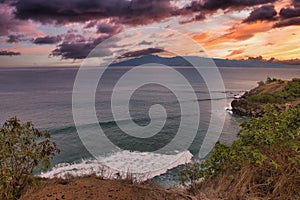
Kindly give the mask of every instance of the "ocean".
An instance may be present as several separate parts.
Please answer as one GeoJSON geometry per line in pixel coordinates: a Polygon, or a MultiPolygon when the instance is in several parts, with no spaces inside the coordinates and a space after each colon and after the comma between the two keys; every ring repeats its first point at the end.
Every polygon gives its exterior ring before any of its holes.
{"type": "MultiPolygon", "coordinates": [[[[111,67],[110,72],[106,74],[102,83],[98,85],[95,97],[95,110],[100,124],[87,123],[82,125],[87,133],[92,132],[100,125],[109,139],[117,147],[110,152],[104,152],[96,160],[83,143],[74,123],[72,111],[72,95],[74,82],[78,71],[77,67],[9,67],[0,69],[0,122],[1,126],[8,118],[16,116],[23,122],[32,121],[37,128],[50,131],[53,139],[58,145],[61,150],[60,154],[54,157],[51,163],[51,169],[47,172],[43,172],[41,176],[48,177],[60,176],[66,173],[72,173],[76,175],[98,172],[102,162],[109,163],[130,172],[136,170],[129,167],[132,167],[149,173],[141,179],[153,178],[156,182],[172,182],[177,178],[178,166],[190,161],[192,157],[197,158],[210,122],[212,102],[216,104],[226,100],[226,106],[219,107],[220,116],[225,115],[225,120],[219,140],[228,144],[234,140],[239,129],[239,124],[246,118],[235,116],[227,111],[234,96],[256,87],[258,81],[265,80],[268,76],[273,78],[288,79],[300,76],[300,68],[271,68],[219,67],[225,86],[225,91],[212,91],[221,94],[222,98],[211,98],[207,87],[203,79],[196,76],[192,68],[188,67],[177,67],[177,71],[185,75],[191,84],[196,94],[200,112],[199,128],[196,136],[191,139],[189,148],[185,151],[162,154],[155,152],[174,139],[178,127],[183,116],[181,116],[180,103],[176,98],[176,94],[164,87],[153,83],[140,88],[134,92],[128,105],[119,106],[129,106],[131,119],[126,118],[116,121],[111,113],[110,100],[114,84],[126,70],[121,67],[111,67]],[[151,113],[148,112],[150,107],[158,104],[165,108],[167,115],[163,128],[157,135],[151,135],[151,139],[134,137],[124,134],[118,126],[120,124],[128,124],[132,122],[144,128],[151,123],[151,113]],[[153,166],[162,161],[168,162],[175,159],[168,167],[152,171],[148,166],[153,166]]],[[[115,173],[114,168],[109,174],[115,173]]]]}

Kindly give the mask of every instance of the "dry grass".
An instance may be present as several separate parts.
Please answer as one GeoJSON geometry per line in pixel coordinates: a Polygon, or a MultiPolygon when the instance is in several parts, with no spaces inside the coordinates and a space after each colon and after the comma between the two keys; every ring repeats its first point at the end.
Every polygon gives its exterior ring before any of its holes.
{"type": "Polygon", "coordinates": [[[295,163],[294,164],[287,160],[283,152],[281,155],[277,155],[278,168],[276,169],[271,165],[265,164],[261,166],[247,165],[242,168],[238,173],[230,171],[226,172],[223,176],[217,177],[211,180],[207,181],[200,191],[204,192],[210,199],[217,198],[234,200],[239,199],[261,199],[284,200],[295,200],[300,199],[300,165],[295,163]]]}
{"type": "Polygon", "coordinates": [[[108,200],[113,199],[134,200],[138,200],[142,199],[147,200],[194,200],[201,199],[206,200],[203,198],[198,198],[188,195],[184,191],[180,190],[170,190],[162,188],[156,185],[151,184],[131,183],[127,183],[127,181],[121,180],[104,180],[94,175],[83,177],[73,177],[67,180],[65,179],[42,179],[39,187],[31,188],[27,193],[22,196],[21,200],[35,200],[39,199],[52,200],[59,199],[72,200],[76,199],[80,200],[84,199],[95,200],[108,200]]]}

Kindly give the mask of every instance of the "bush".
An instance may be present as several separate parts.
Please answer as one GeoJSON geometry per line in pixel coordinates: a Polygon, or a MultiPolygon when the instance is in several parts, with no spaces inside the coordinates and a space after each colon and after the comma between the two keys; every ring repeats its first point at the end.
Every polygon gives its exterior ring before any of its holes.
{"type": "Polygon", "coordinates": [[[295,78],[290,81],[289,80],[286,84],[283,80],[272,78],[274,79],[268,78],[266,82],[261,81],[257,83],[260,85],[256,89],[257,93],[252,95],[247,98],[250,102],[265,104],[269,103],[280,104],[300,100],[300,80],[299,78],[295,78]],[[264,87],[267,88],[268,84],[274,83],[272,82],[276,82],[278,86],[283,85],[284,86],[282,90],[273,92],[267,91],[269,92],[264,92],[264,87]]]}
{"type": "Polygon", "coordinates": [[[287,93],[291,96],[297,98],[295,97],[300,97],[300,79],[298,79],[294,78],[293,80],[289,82],[287,86],[285,87],[285,91],[287,91],[287,93]]]}
{"type": "Polygon", "coordinates": [[[279,81],[280,82],[282,82],[282,80],[274,78],[273,79],[269,77],[267,77],[267,79],[265,83],[268,84],[279,81]]]}
{"type": "MultiPolygon", "coordinates": [[[[252,197],[274,199],[298,199],[300,195],[300,105],[285,112],[278,114],[273,106],[266,108],[265,113],[261,118],[252,118],[248,121],[241,124],[241,129],[238,135],[238,140],[234,141],[232,145],[228,146],[221,143],[217,143],[214,150],[207,160],[201,164],[201,168],[197,170],[197,175],[192,176],[198,178],[205,177],[204,187],[214,187],[219,184],[218,191],[214,191],[230,199],[244,199],[251,196],[252,197]]],[[[188,177],[192,174],[188,169],[193,167],[189,166],[182,172],[181,177],[188,177]]],[[[189,164],[192,165],[199,166],[199,164],[189,164]]]]}
{"type": "Polygon", "coordinates": [[[253,96],[248,97],[248,100],[252,102],[260,103],[264,104],[271,103],[281,103],[284,101],[278,96],[273,94],[267,93],[263,93],[253,96]]]}
{"type": "Polygon", "coordinates": [[[0,182],[0,199],[18,199],[26,186],[33,182],[33,170],[39,167],[42,169],[46,169],[50,167],[50,160],[59,150],[56,145],[56,143],[50,141],[50,133],[46,131],[40,131],[34,127],[31,122],[21,124],[19,120],[15,117],[10,119],[4,123],[3,127],[0,130],[0,175],[1,173],[0,182]]]}
{"type": "Polygon", "coordinates": [[[260,81],[256,83],[259,85],[257,86],[261,86],[265,85],[264,81],[260,81]]]}

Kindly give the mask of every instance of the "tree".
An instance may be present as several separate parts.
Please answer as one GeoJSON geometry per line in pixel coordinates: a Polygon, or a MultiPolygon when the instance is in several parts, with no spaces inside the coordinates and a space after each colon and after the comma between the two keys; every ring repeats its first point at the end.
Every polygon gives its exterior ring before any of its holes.
{"type": "Polygon", "coordinates": [[[59,150],[55,142],[50,141],[50,133],[46,131],[40,131],[34,127],[34,126],[30,121],[23,124],[15,117],[5,122],[3,126],[0,130],[0,180],[0,199],[18,199],[28,184],[32,183],[33,177],[33,170],[38,168],[41,169],[48,169],[50,166],[50,160],[59,150]]]}

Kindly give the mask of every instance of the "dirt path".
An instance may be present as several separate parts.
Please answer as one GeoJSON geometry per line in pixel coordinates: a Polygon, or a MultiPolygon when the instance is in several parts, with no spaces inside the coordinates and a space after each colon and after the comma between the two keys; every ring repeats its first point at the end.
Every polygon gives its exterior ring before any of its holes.
{"type": "Polygon", "coordinates": [[[92,176],[92,177],[75,178],[68,180],[61,180],[57,179],[49,180],[43,180],[40,186],[34,189],[30,189],[20,200],[74,200],[109,200],[113,199],[118,200],[185,200],[204,199],[202,198],[196,198],[183,193],[182,191],[176,190],[170,190],[162,188],[157,186],[142,184],[131,184],[124,181],[114,180],[102,180],[96,177],[92,176]]]}

